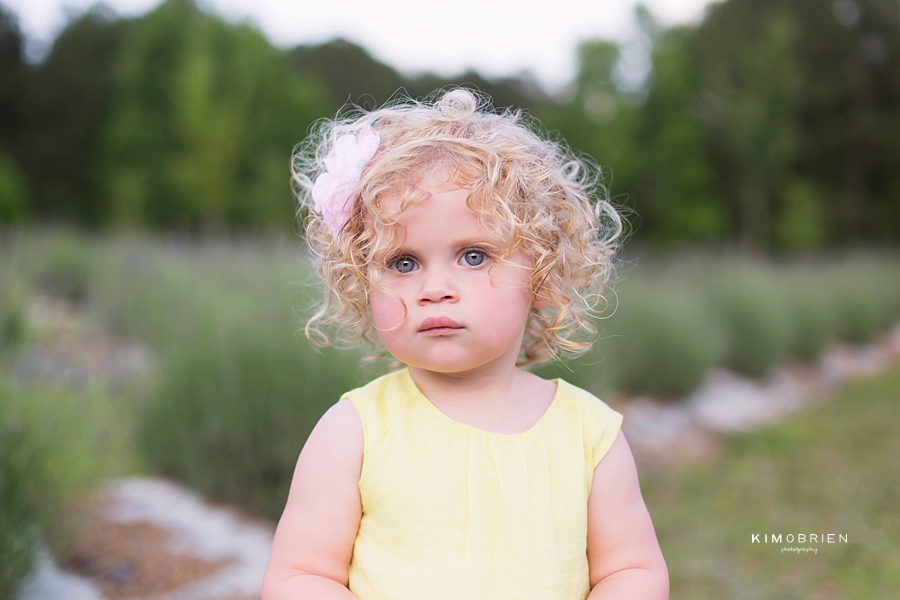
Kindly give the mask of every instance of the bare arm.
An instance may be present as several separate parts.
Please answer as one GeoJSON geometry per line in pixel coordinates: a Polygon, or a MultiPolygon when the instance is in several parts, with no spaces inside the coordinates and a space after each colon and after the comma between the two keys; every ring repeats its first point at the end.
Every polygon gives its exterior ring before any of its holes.
{"type": "Polygon", "coordinates": [[[325,413],[310,435],[298,459],[285,509],[277,527],[262,587],[262,600],[299,600],[310,598],[321,600],[351,600],[355,598],[348,589],[348,569],[361,516],[361,508],[358,485],[363,455],[363,429],[358,413],[350,401],[341,401],[325,413]]]}
{"type": "Polygon", "coordinates": [[[588,556],[591,588],[589,600],[605,600],[622,599],[663,600],[669,598],[669,581],[667,569],[651,519],[641,494],[634,460],[630,449],[621,431],[609,451],[595,469],[588,505],[588,556]]]}

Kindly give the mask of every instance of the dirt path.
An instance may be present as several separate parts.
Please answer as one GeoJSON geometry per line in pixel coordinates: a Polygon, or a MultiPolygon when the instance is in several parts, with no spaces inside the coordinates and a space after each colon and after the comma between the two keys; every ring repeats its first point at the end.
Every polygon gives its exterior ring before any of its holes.
{"type": "Polygon", "coordinates": [[[857,347],[847,344],[833,344],[816,365],[792,360],[780,366],[765,381],[755,381],[724,370],[716,370],[710,373],[700,388],[682,400],[666,403],[646,397],[630,397],[614,401],[615,407],[626,415],[623,428],[639,463],[649,467],[660,463],[706,458],[715,455],[723,436],[733,432],[752,430],[778,421],[795,412],[812,407],[828,398],[833,390],[851,380],[867,377],[885,371],[893,364],[900,364],[900,323],[869,346],[857,347]]]}
{"type": "Polygon", "coordinates": [[[62,571],[46,552],[42,554],[36,573],[26,586],[20,600],[98,600],[136,598],[159,600],[246,600],[257,599],[272,540],[273,526],[242,515],[237,509],[211,504],[184,487],[161,479],[131,477],[110,481],[103,489],[81,499],[69,510],[81,519],[79,537],[68,553],[69,560],[62,571]]]}
{"type": "MultiPolygon", "coordinates": [[[[250,518],[237,509],[212,504],[178,484],[158,479],[132,477],[111,481],[101,489],[72,503],[69,519],[81,526],[64,571],[42,550],[37,569],[24,588],[20,600],[108,600],[124,598],[147,598],[155,600],[245,600],[257,597],[273,534],[273,525],[250,518]]],[[[625,414],[625,432],[639,462],[645,469],[670,461],[694,460],[714,456],[725,434],[762,426],[820,402],[830,390],[850,379],[875,374],[900,361],[900,325],[866,349],[836,344],[816,366],[790,362],[777,370],[766,382],[750,381],[725,371],[712,372],[700,389],[680,402],[663,403],[648,397],[612,398],[609,403],[625,414]]],[[[41,336],[24,354],[17,368],[22,377],[51,378],[76,385],[101,377],[113,383],[144,374],[153,369],[153,354],[140,344],[111,337],[92,324],[88,316],[63,303],[43,298],[36,301],[28,317],[41,336]]]]}

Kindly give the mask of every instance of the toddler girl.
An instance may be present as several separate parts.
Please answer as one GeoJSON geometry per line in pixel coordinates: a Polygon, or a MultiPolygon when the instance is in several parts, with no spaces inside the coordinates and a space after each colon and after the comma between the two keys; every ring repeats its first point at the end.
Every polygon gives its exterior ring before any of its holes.
{"type": "Polygon", "coordinates": [[[607,277],[621,222],[609,203],[589,197],[599,186],[593,171],[558,144],[541,138],[520,112],[495,113],[472,92],[459,88],[423,103],[408,100],[323,125],[295,156],[295,177],[303,207],[310,209],[305,232],[327,290],[324,302],[306,328],[310,339],[327,344],[327,326],[380,345],[404,367],[344,395],[319,421],[300,454],[286,507],[277,529],[263,585],[263,600],[314,599],[407,600],[668,598],[668,573],[641,493],[632,455],[620,431],[621,416],[594,396],[561,380],[546,381],[521,367],[589,348],[582,334],[596,333],[589,320],[607,277]]]}

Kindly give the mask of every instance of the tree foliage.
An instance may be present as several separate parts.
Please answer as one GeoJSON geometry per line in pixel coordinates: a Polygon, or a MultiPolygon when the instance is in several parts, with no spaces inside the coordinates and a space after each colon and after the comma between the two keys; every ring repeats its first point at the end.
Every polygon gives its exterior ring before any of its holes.
{"type": "Polygon", "coordinates": [[[348,101],[370,109],[392,99],[399,89],[416,98],[448,85],[469,85],[489,94],[498,108],[520,106],[601,166],[614,201],[634,208],[635,237],[665,248],[686,244],[738,244],[750,252],[801,251],[860,242],[898,242],[900,175],[894,167],[900,158],[900,142],[893,134],[900,122],[900,17],[894,0],[729,0],[713,5],[701,23],[664,28],[645,7],[637,9],[642,31],[628,44],[586,39],[578,46],[578,72],[567,91],[551,96],[526,75],[489,80],[472,71],[454,78],[404,74],[372,57],[365,49],[344,39],[283,50],[275,48],[252,25],[228,22],[187,0],[167,0],[146,15],[126,20],[99,6],[71,20],[40,64],[28,65],[22,56],[23,39],[14,15],[0,6],[0,156],[4,157],[7,203],[16,214],[38,219],[68,220],[94,227],[121,225],[188,230],[252,230],[291,226],[293,209],[289,188],[288,156],[316,119],[332,115],[348,101]],[[650,67],[643,83],[627,78],[630,61],[642,53],[650,67]]]}
{"type": "Polygon", "coordinates": [[[219,18],[204,13],[187,0],[169,0],[134,26],[120,56],[115,74],[116,94],[102,133],[102,167],[114,222],[191,229],[254,228],[279,221],[289,222],[293,211],[288,186],[288,155],[319,110],[322,94],[317,84],[290,73],[286,63],[259,32],[246,25],[230,25],[219,18]]]}
{"type": "Polygon", "coordinates": [[[32,211],[45,218],[74,221],[96,228],[107,220],[109,203],[104,193],[102,180],[97,168],[100,149],[100,129],[107,122],[116,83],[113,76],[116,59],[122,48],[131,24],[118,18],[100,4],[71,22],[56,39],[47,58],[31,73],[26,127],[28,136],[23,145],[24,164],[34,191],[32,211]]]}
{"type": "Polygon", "coordinates": [[[564,117],[553,121],[563,134],[614,170],[613,190],[628,194],[641,218],[639,236],[660,245],[733,240],[750,252],[812,250],[835,244],[894,242],[900,237],[899,177],[894,168],[900,147],[895,135],[900,105],[900,14],[891,0],[730,0],[713,5],[700,24],[663,29],[646,9],[639,9],[643,40],[652,65],[644,87],[636,92],[615,85],[617,63],[621,64],[622,48],[601,40],[583,43],[580,53],[580,69],[573,102],[554,111],[564,117]]]}
{"type": "Polygon", "coordinates": [[[0,4],[0,153],[11,153],[20,141],[23,133],[23,118],[28,89],[27,72],[23,54],[24,41],[15,15],[0,4]]]}

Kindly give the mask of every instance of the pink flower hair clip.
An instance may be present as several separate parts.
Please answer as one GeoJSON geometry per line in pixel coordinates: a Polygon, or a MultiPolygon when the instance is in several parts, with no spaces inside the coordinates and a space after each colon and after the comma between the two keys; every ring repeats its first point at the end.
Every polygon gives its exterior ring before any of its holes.
{"type": "Polygon", "coordinates": [[[336,236],[349,218],[354,206],[356,188],[365,169],[378,149],[381,137],[366,124],[357,135],[347,134],[338,137],[328,155],[324,160],[325,170],[317,177],[312,190],[315,208],[332,234],[336,236]]]}

